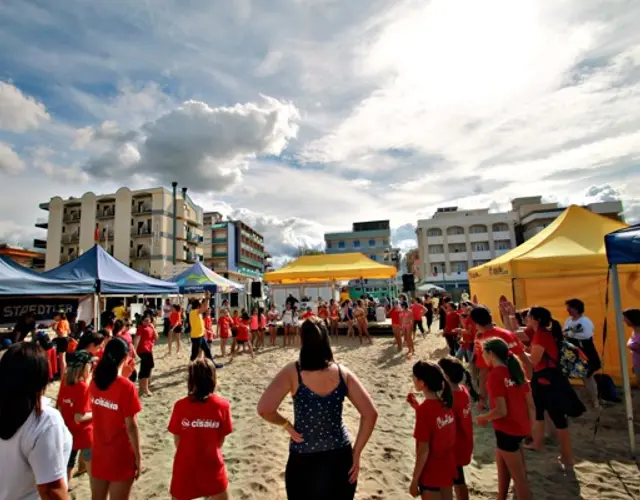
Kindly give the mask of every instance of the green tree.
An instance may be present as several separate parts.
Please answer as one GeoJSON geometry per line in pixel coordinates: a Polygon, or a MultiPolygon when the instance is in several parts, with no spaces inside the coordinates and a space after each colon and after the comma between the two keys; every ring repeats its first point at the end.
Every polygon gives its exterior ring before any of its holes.
{"type": "Polygon", "coordinates": [[[300,246],[302,247],[298,247],[297,253],[297,257],[312,255],[321,255],[325,254],[325,251],[321,249],[310,247],[300,246]]]}

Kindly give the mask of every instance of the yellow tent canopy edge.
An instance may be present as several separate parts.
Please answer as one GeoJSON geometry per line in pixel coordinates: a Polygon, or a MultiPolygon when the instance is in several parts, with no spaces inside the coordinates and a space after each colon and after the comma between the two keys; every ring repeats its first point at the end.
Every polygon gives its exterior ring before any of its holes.
{"type": "Polygon", "coordinates": [[[275,271],[265,273],[263,280],[267,283],[291,284],[311,282],[342,281],[357,279],[394,279],[397,273],[395,266],[381,264],[367,257],[361,253],[345,253],[343,254],[329,254],[302,256],[275,271]]]}

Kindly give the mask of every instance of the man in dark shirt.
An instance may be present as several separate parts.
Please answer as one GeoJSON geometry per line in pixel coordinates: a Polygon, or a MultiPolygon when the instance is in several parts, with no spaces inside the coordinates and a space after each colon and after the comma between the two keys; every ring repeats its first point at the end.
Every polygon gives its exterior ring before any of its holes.
{"type": "Polygon", "coordinates": [[[290,305],[292,309],[299,301],[297,298],[296,298],[291,294],[290,293],[288,297],[286,300],[286,305],[290,305]]]}
{"type": "Polygon", "coordinates": [[[29,333],[35,332],[36,326],[36,321],[35,314],[29,311],[19,318],[17,322],[14,327],[13,331],[10,335],[10,340],[14,343],[22,342],[26,337],[29,333]]]}

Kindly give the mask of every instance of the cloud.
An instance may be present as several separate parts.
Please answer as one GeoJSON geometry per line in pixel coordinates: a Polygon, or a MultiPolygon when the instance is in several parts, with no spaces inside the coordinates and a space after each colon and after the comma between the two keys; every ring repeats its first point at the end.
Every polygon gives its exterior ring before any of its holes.
{"type": "Polygon", "coordinates": [[[50,120],[50,115],[48,114],[44,105],[33,98],[25,95],[16,87],[12,84],[0,81],[0,130],[4,130],[14,132],[22,132],[39,127],[42,123],[50,120]]]}
{"type": "Polygon", "coordinates": [[[590,186],[585,192],[584,196],[586,203],[601,202],[623,201],[623,214],[627,223],[632,224],[640,223],[640,202],[637,196],[631,196],[627,190],[622,188],[616,188],[607,183],[599,186],[590,186]]]}
{"type": "Polygon", "coordinates": [[[208,104],[198,101],[187,101],[155,120],[144,124],[137,130],[122,132],[115,123],[105,122],[99,128],[81,130],[75,146],[103,149],[102,153],[91,158],[84,167],[85,173],[98,178],[119,178],[130,174],[147,175],[156,181],[166,184],[178,179],[184,184],[198,190],[222,191],[240,182],[249,160],[259,155],[279,155],[297,134],[299,115],[295,105],[265,96],[260,103],[237,104],[231,107],[212,108],[208,104]]]}
{"type": "Polygon", "coordinates": [[[54,158],[56,154],[54,150],[46,147],[38,147],[32,151],[30,162],[33,167],[44,174],[49,178],[64,182],[74,182],[83,184],[88,182],[89,176],[80,169],[78,165],[64,166],[55,162],[54,158]]]}
{"type": "Polygon", "coordinates": [[[16,174],[24,170],[25,164],[18,154],[14,151],[10,145],[0,141],[0,172],[8,174],[16,174]]]}
{"type": "Polygon", "coordinates": [[[412,223],[407,223],[395,228],[392,228],[391,235],[392,243],[395,247],[400,248],[401,252],[404,253],[410,249],[417,247],[417,238],[415,233],[416,229],[416,225],[412,223]]]}

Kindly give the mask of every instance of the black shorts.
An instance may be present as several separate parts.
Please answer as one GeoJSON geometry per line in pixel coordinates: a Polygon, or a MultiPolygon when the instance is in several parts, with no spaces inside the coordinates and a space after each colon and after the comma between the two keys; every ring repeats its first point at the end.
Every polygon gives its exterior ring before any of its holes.
{"type": "Polygon", "coordinates": [[[231,331],[232,338],[235,338],[237,336],[238,330],[237,328],[232,328],[231,331]]]}
{"type": "Polygon", "coordinates": [[[236,341],[237,345],[243,345],[249,341],[243,340],[238,340],[236,341]]]}
{"type": "Polygon", "coordinates": [[[464,467],[462,466],[457,466],[457,477],[453,482],[454,486],[465,486],[466,484],[465,476],[464,471],[464,467]]]}
{"type": "Polygon", "coordinates": [[[561,396],[557,392],[557,388],[553,385],[547,385],[538,383],[533,386],[532,392],[536,413],[536,421],[545,421],[545,412],[548,414],[556,429],[561,430],[568,428],[568,420],[560,400],[561,396]]]}
{"type": "Polygon", "coordinates": [[[181,334],[183,332],[183,328],[182,325],[176,325],[172,330],[173,333],[181,334]]]}
{"type": "Polygon", "coordinates": [[[520,446],[526,437],[527,436],[516,436],[510,435],[498,430],[495,430],[496,441],[496,445],[499,450],[507,452],[516,452],[520,450],[520,446]]]}
{"type": "Polygon", "coordinates": [[[139,379],[146,379],[150,377],[152,369],[154,368],[154,360],[152,352],[139,353],[140,362],[139,379]]]}
{"type": "Polygon", "coordinates": [[[53,343],[54,343],[56,347],[56,351],[58,354],[62,354],[66,353],[68,348],[69,342],[69,338],[67,337],[58,337],[53,339],[53,343]]]}

